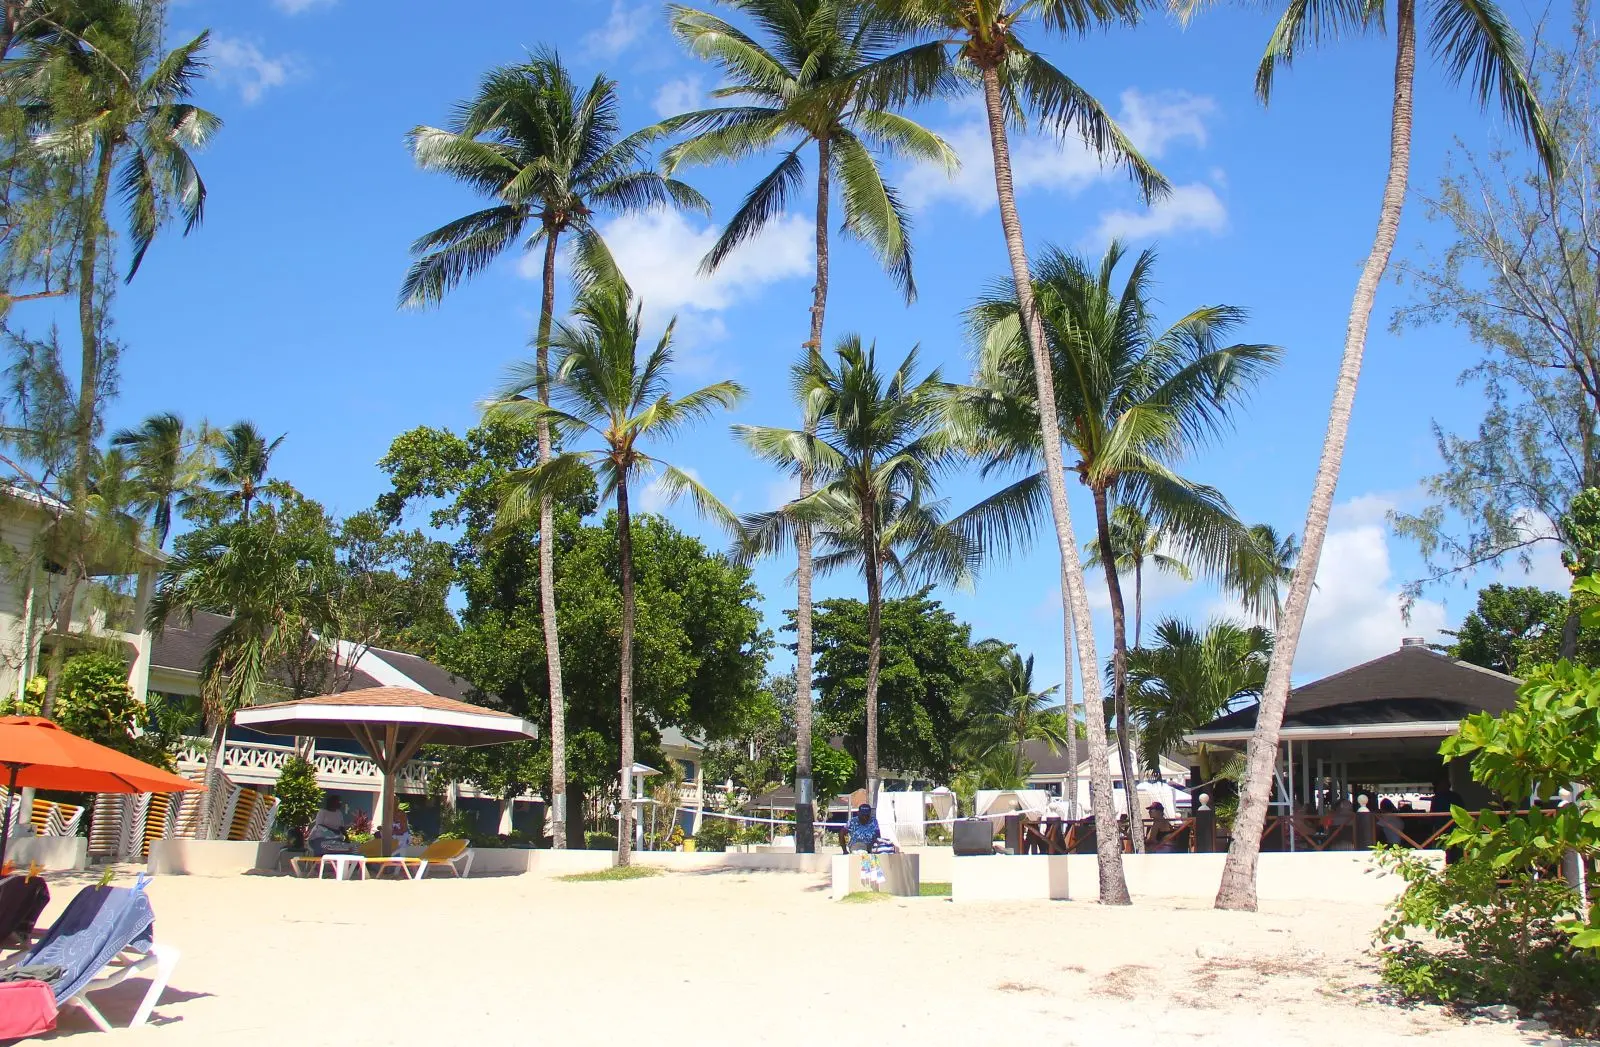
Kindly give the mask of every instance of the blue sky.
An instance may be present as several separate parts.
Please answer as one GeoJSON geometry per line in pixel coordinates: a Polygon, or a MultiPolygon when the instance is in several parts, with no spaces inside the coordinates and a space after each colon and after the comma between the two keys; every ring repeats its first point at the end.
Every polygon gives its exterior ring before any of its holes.
{"type": "MultiPolygon", "coordinates": [[[[474,3],[471,20],[439,17],[438,5],[404,0],[187,0],[170,15],[174,35],[212,28],[214,74],[202,97],[227,123],[201,161],[211,194],[204,227],[187,239],[165,233],[116,307],[126,349],[113,426],[165,409],[223,424],[244,417],[287,437],[274,472],[341,513],[364,509],[384,487],[375,463],[398,433],[419,424],[465,428],[506,364],[525,352],[539,291],[531,269],[512,256],[431,312],[398,312],[394,304],[412,238],[477,206],[464,189],[413,168],[402,141],[412,125],[442,122],[485,70],[540,44],[555,45],[580,77],[603,72],[618,80],[629,129],[703,98],[717,78],[671,39],[658,2],[474,3]]],[[[1252,311],[1246,338],[1285,346],[1284,365],[1262,388],[1232,436],[1188,462],[1187,474],[1221,487],[1245,520],[1301,530],[1351,293],[1374,226],[1386,155],[1392,54],[1385,38],[1349,42],[1309,57],[1281,79],[1270,111],[1255,102],[1251,76],[1271,25],[1263,13],[1217,10],[1184,29],[1161,22],[1078,41],[1038,40],[1043,51],[1108,104],[1177,188],[1168,204],[1146,210],[1120,174],[1100,171],[1078,150],[1023,136],[1014,141],[1022,215],[1029,242],[1098,252],[1112,233],[1160,248],[1159,293],[1171,316],[1199,304],[1230,303],[1252,311]]],[[[1472,594],[1455,588],[1429,593],[1409,628],[1398,617],[1398,586],[1421,571],[1413,548],[1386,533],[1385,509],[1419,505],[1419,481],[1438,466],[1429,422],[1460,430],[1476,424],[1482,401],[1454,380],[1477,353],[1452,329],[1388,333],[1388,319],[1406,291],[1388,282],[1376,311],[1335,520],[1296,673],[1300,680],[1333,671],[1459,620],[1472,594]]],[[[662,214],[605,223],[606,234],[653,317],[678,314],[684,385],[733,376],[751,393],[733,420],[792,424],[783,375],[806,335],[812,212],[802,207],[712,281],[696,276],[695,263],[762,164],[687,174],[716,204],[713,219],[662,214]]],[[[979,115],[969,104],[939,104],[916,114],[959,148],[967,164],[954,181],[931,169],[894,171],[915,209],[919,301],[907,309],[861,247],[836,237],[827,337],[857,330],[896,359],[914,344],[952,379],[968,372],[958,312],[1006,267],[979,115]]],[[[997,635],[1037,654],[1041,680],[1060,680],[1063,662],[1054,552],[1048,542],[1026,558],[989,567],[974,592],[945,594],[978,635],[997,635]]],[[[1427,62],[1419,78],[1413,192],[1433,187],[1454,136],[1477,148],[1498,142],[1505,129],[1461,99],[1427,62]]],[[[686,438],[669,453],[741,511],[773,506],[787,488],[715,424],[686,438]]],[[[1222,608],[1209,588],[1156,580],[1147,585],[1147,623],[1169,612],[1202,618],[1222,608]]],[[[759,568],[770,625],[789,604],[786,564],[759,568]]],[[[1414,198],[1401,234],[1403,256],[1439,239],[1414,198]]],[[[970,476],[951,484],[952,502],[966,505],[984,489],[970,476]]],[[[859,579],[827,580],[820,595],[857,595],[859,579]]],[[[1080,540],[1092,535],[1088,501],[1074,495],[1080,540]]],[[[1541,560],[1537,580],[1559,583],[1559,565],[1541,560]]],[[[1093,586],[1107,651],[1103,586],[1093,586]]],[[[682,509],[672,516],[716,539],[682,509]]]]}

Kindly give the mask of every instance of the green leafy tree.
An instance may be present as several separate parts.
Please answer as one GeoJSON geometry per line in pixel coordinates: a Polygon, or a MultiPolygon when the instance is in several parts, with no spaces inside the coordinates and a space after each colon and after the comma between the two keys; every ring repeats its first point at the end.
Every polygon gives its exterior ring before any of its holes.
{"type": "Polygon", "coordinates": [[[297,753],[285,761],[274,787],[274,794],[279,803],[275,813],[275,823],[295,841],[303,842],[305,832],[319,811],[324,799],[324,792],[317,783],[316,768],[297,753]]]}
{"type": "MultiPolygon", "coordinates": [[[[1530,649],[1549,648],[1555,644],[1539,644],[1551,628],[1558,637],[1567,617],[1568,598],[1534,587],[1511,587],[1494,583],[1479,591],[1475,609],[1467,614],[1458,630],[1442,632],[1455,642],[1437,647],[1455,658],[1514,676],[1530,649]]],[[[1556,660],[1545,656],[1536,660],[1547,662],[1556,660]]]]}
{"type": "MultiPolygon", "coordinates": [[[[1394,247],[1405,199],[1410,162],[1418,26],[1416,0],[1396,0],[1393,15],[1395,58],[1388,165],[1377,228],[1353,296],[1343,351],[1324,442],[1301,539],[1302,548],[1279,621],[1271,666],[1247,756],[1240,805],[1216,902],[1219,909],[1255,909],[1255,872],[1294,661],[1326,535],[1350,424],[1372,308],[1394,247]]],[[[1534,146],[1548,172],[1562,168],[1557,145],[1525,73],[1526,62],[1520,40],[1504,13],[1490,0],[1442,0],[1426,9],[1432,46],[1443,65],[1446,81],[1464,85],[1473,101],[1485,109],[1496,103],[1513,130],[1534,146]]],[[[1269,101],[1278,68],[1290,64],[1319,42],[1387,30],[1388,11],[1385,5],[1348,5],[1321,1],[1289,4],[1277,22],[1257,71],[1256,90],[1263,103],[1269,101]]]]}
{"type": "MultiPolygon", "coordinates": [[[[964,726],[965,690],[979,661],[972,648],[970,629],[923,590],[910,596],[885,600],[880,610],[878,697],[881,733],[877,748],[881,765],[898,773],[939,781],[949,781],[958,763],[953,744],[964,726]]],[[[841,736],[859,771],[849,784],[864,785],[870,776],[866,761],[868,673],[873,649],[870,608],[864,600],[832,599],[817,603],[816,628],[820,734],[841,736]]]]}
{"type": "MultiPolygon", "coordinates": [[[[1248,318],[1244,310],[1231,306],[1199,307],[1163,330],[1154,320],[1152,274],[1156,258],[1152,249],[1139,253],[1120,288],[1115,284],[1125,249],[1114,241],[1097,265],[1051,247],[1034,266],[1034,294],[1055,376],[1054,404],[1071,469],[1093,498],[1097,539],[1112,618],[1112,698],[1126,795],[1133,796],[1137,778],[1126,695],[1127,627],[1110,511],[1113,500],[1141,506],[1152,524],[1165,532],[1187,560],[1226,584],[1239,578],[1229,567],[1261,550],[1218,491],[1180,476],[1174,469],[1188,455],[1230,429],[1237,408],[1282,355],[1277,346],[1226,341],[1248,318]]],[[[974,340],[983,347],[974,396],[969,401],[974,443],[988,470],[1025,469],[1028,474],[962,515],[985,546],[1002,545],[1030,533],[1045,503],[1032,355],[1022,335],[1021,305],[1010,287],[981,301],[969,312],[974,340]]],[[[1276,591],[1276,579],[1259,570],[1251,575],[1276,591]]],[[[1143,839],[1133,834],[1134,850],[1143,851],[1143,839]]]]}
{"type": "MultiPolygon", "coordinates": [[[[806,172],[802,153],[815,146],[815,269],[807,347],[821,351],[830,281],[830,215],[835,181],[840,186],[844,231],[866,243],[910,302],[915,295],[908,216],[894,187],[885,181],[878,155],[937,162],[953,170],[957,157],[939,137],[908,118],[864,97],[861,75],[893,40],[891,23],[871,4],[836,3],[832,0],[727,0],[726,6],[754,21],[765,41],[745,33],[715,14],[675,4],[668,7],[672,31],[693,53],[720,66],[728,80],[713,96],[739,99],[738,104],[696,111],[667,119],[661,129],[690,136],[664,154],[668,170],[687,164],[737,161],[777,147],[783,150],[779,163],[751,189],[704,260],[701,269],[714,272],[738,246],[757,236],[801,192],[806,172]]],[[[803,523],[795,536],[797,603],[798,758],[802,779],[809,778],[812,707],[812,538],[803,523]]],[[[803,854],[814,849],[812,806],[797,803],[797,847],[803,854]]],[[[800,497],[811,494],[815,478],[803,464],[798,472],[800,497]]]]}
{"type": "MultiPolygon", "coordinates": [[[[615,497],[621,601],[619,672],[621,758],[619,783],[622,797],[629,795],[630,770],[634,762],[634,638],[637,612],[632,549],[630,483],[659,470],[658,484],[671,498],[688,494],[699,509],[732,525],[732,515],[693,476],[643,451],[644,441],[669,439],[718,410],[731,408],[744,396],[740,385],[726,380],[673,398],[670,392],[672,324],[650,352],[640,355],[640,309],[625,286],[603,282],[582,294],[573,321],[559,324],[550,342],[561,356],[549,405],[537,398],[546,381],[538,362],[517,367],[485,412],[490,416],[557,426],[571,439],[588,437],[599,445],[591,450],[565,450],[546,461],[509,477],[501,511],[508,524],[527,519],[547,495],[598,482],[603,497],[615,497]]],[[[621,802],[617,865],[630,865],[633,807],[621,802]]]]}
{"type": "Polygon", "coordinates": [[[943,524],[943,504],[932,499],[936,476],[953,458],[941,424],[948,389],[937,370],[919,379],[915,348],[892,373],[878,370],[874,346],[863,346],[858,336],[846,336],[838,343],[836,364],[813,348],[792,372],[795,392],[815,424],[809,432],[739,424],[735,430],[759,457],[784,469],[805,468],[819,486],[776,511],[749,515],[742,522],[741,544],[752,554],[769,554],[796,542],[803,528],[821,543],[822,553],[814,563],[818,572],[858,569],[867,583],[868,655],[866,666],[864,768],[869,795],[877,793],[881,621],[885,578],[902,589],[926,582],[969,582],[978,556],[976,548],[943,524]]]}
{"type": "MultiPolygon", "coordinates": [[[[1152,647],[1129,652],[1129,702],[1131,718],[1139,733],[1141,765],[1148,769],[1158,768],[1161,757],[1183,748],[1185,737],[1242,701],[1260,695],[1272,647],[1272,634],[1264,628],[1223,620],[1211,621],[1203,631],[1174,617],[1159,622],[1152,647]]],[[[1199,757],[1202,775],[1209,781],[1216,771],[1203,747],[1199,757]]]]}
{"type": "Polygon", "coordinates": [[[1074,726],[1065,712],[1054,706],[1058,686],[1039,688],[1035,685],[1033,656],[1024,657],[1011,645],[992,639],[979,642],[973,651],[977,665],[965,692],[964,727],[956,743],[964,764],[980,770],[975,788],[1017,788],[1021,785],[991,784],[1001,777],[1008,783],[1019,779],[1024,785],[1033,765],[1023,752],[1027,741],[1044,741],[1052,751],[1076,754],[1074,726]]]}
{"type": "MultiPolygon", "coordinates": [[[[536,342],[536,392],[548,406],[550,334],[555,312],[556,268],[560,238],[569,234],[577,250],[580,277],[620,278],[594,223],[598,214],[637,212],[660,204],[709,211],[705,198],[683,183],[657,173],[647,163],[648,134],[621,135],[617,84],[601,75],[580,91],[554,50],[539,49],[524,63],[494,69],[485,76],[475,96],[460,104],[448,128],[419,126],[409,134],[412,153],[421,168],[445,174],[495,201],[492,205],[449,223],[420,238],[412,247],[417,258],[400,291],[403,306],[436,305],[448,292],[516,246],[543,248],[542,291],[536,342]]],[[[556,607],[543,606],[552,710],[555,846],[564,847],[564,692],[556,607]]],[[[539,543],[542,599],[554,600],[553,543],[539,543]]],[[[548,421],[535,423],[540,464],[551,461],[552,445],[548,421]]],[[[552,503],[547,496],[540,505],[540,535],[555,533],[552,503]]]]}

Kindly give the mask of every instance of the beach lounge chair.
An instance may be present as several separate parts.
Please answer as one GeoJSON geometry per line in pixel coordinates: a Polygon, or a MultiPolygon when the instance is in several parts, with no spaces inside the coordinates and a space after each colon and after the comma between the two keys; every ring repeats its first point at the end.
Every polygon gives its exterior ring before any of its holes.
{"type": "Polygon", "coordinates": [[[36,923],[49,901],[50,891],[42,877],[15,873],[0,879],[0,947],[26,944],[32,935],[36,923]]]}
{"type": "Polygon", "coordinates": [[[449,870],[450,874],[459,878],[469,874],[474,855],[466,840],[457,839],[436,840],[416,856],[396,856],[370,859],[367,864],[381,878],[385,871],[396,870],[413,879],[421,880],[430,868],[439,871],[449,870]]]}
{"type": "Polygon", "coordinates": [[[88,998],[88,994],[108,989],[135,975],[149,977],[151,982],[128,1027],[143,1026],[160,997],[180,956],[174,947],[153,943],[153,912],[142,880],[133,887],[85,887],[75,896],[48,932],[35,945],[7,961],[6,966],[58,966],[66,972],[51,985],[59,1007],[77,1005],[101,1031],[111,1031],[112,1026],[88,998]]]}

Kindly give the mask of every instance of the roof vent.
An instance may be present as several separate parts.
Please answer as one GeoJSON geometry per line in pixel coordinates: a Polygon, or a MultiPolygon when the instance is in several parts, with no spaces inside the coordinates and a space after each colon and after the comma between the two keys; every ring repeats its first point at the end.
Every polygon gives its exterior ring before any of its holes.
{"type": "Polygon", "coordinates": [[[1401,643],[1401,648],[1426,647],[1426,639],[1423,637],[1403,637],[1401,643]]]}

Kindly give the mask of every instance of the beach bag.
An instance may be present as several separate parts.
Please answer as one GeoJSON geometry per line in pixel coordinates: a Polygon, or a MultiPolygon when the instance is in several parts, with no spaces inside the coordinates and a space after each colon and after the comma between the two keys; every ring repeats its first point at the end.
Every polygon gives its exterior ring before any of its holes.
{"type": "Polygon", "coordinates": [[[57,1006],[53,991],[47,983],[40,981],[20,981],[0,984],[0,1041],[10,1041],[51,1031],[56,1028],[57,1006]]]}

